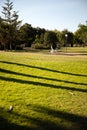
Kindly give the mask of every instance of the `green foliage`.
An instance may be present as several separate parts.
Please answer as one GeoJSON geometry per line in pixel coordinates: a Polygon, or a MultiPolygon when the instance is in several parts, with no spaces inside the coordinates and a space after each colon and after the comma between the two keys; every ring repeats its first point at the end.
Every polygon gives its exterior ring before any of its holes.
{"type": "Polygon", "coordinates": [[[34,44],[39,44],[39,36],[37,34],[35,38],[34,44]]]}
{"type": "Polygon", "coordinates": [[[35,38],[36,32],[35,34],[35,30],[30,24],[26,23],[22,26],[21,26],[20,30],[20,34],[21,40],[24,44],[25,42],[25,46],[29,46],[29,48],[32,44],[35,38]]]}
{"type": "Polygon", "coordinates": [[[61,42],[64,47],[66,43],[66,37],[65,36],[68,32],[67,28],[66,30],[65,28],[61,33],[60,38],[60,42],[61,42]]]}
{"type": "Polygon", "coordinates": [[[47,31],[44,36],[44,43],[50,47],[51,47],[51,44],[54,49],[55,49],[57,45],[58,40],[56,35],[55,32],[51,31],[47,31]]]}
{"type": "Polygon", "coordinates": [[[37,35],[36,36],[36,37],[32,45],[32,48],[39,49],[48,49],[50,47],[45,44],[44,43],[44,34],[39,35],[41,36],[37,35]]]}
{"type": "Polygon", "coordinates": [[[72,32],[68,32],[67,35],[67,44],[71,46],[72,47],[73,47],[74,41],[74,36],[72,32]]]}
{"type": "Polygon", "coordinates": [[[37,27],[35,28],[30,25],[32,24],[25,23],[25,24],[21,26],[21,21],[18,20],[19,17],[18,12],[19,11],[13,11],[13,2],[10,1],[12,0],[6,0],[6,2],[4,6],[2,7],[3,9],[2,13],[4,16],[4,18],[1,18],[0,16],[0,48],[4,47],[5,51],[7,49],[15,49],[22,44],[24,45],[24,43],[26,47],[31,47],[41,49],[50,49],[48,48],[53,47],[55,49],[56,47],[60,48],[62,46],[69,46],[73,47],[74,45],[76,46],[81,45],[79,46],[83,46],[87,44],[87,22],[86,25],[80,24],[78,29],[74,34],[66,29],[62,30],[64,31],[53,30],[55,31],[46,30],[43,28],[37,27]],[[67,34],[67,37],[64,36],[67,34]]]}
{"type": "Polygon", "coordinates": [[[48,49],[46,48],[48,47],[43,44],[37,43],[39,44],[32,44],[31,48],[38,49],[48,49]]]}
{"type": "Polygon", "coordinates": [[[4,4],[6,5],[2,7],[4,8],[3,9],[2,13],[4,14],[5,18],[4,20],[3,18],[4,21],[8,23],[12,23],[13,14],[11,12],[13,8],[13,2],[10,2],[10,0],[5,0],[8,2],[4,4]]]}
{"type": "Polygon", "coordinates": [[[39,40],[40,44],[44,44],[44,34],[43,32],[40,36],[39,40]]]}
{"type": "Polygon", "coordinates": [[[9,30],[10,32],[12,28],[10,27],[12,26],[10,26],[6,23],[3,22],[1,18],[0,23],[0,41],[2,45],[3,45],[5,50],[6,50],[6,49],[8,45],[8,43],[11,37],[9,34],[10,33],[9,30]]]}
{"type": "Polygon", "coordinates": [[[13,45],[13,44],[16,39],[17,41],[19,26],[20,28],[21,21],[18,21],[18,14],[17,13],[19,12],[13,11],[12,13],[13,7],[13,2],[10,2],[10,0],[7,0],[7,4],[6,2],[4,7],[3,5],[3,12],[2,13],[4,14],[4,18],[1,18],[2,20],[3,27],[1,24],[0,27],[1,25],[0,29],[1,27],[0,32],[0,36],[1,34],[0,39],[2,40],[0,40],[3,45],[4,43],[5,48],[9,49],[7,47],[8,45],[11,50],[13,45]],[[4,39],[6,40],[3,40],[4,39]]]}
{"type": "Polygon", "coordinates": [[[32,48],[39,49],[43,49],[43,45],[41,43],[40,45],[39,37],[40,36],[36,35],[35,39],[32,45],[32,48]]]}
{"type": "Polygon", "coordinates": [[[70,32],[66,29],[62,31],[60,35],[60,41],[64,47],[65,45],[66,47],[66,43],[68,47],[69,46],[73,47],[74,40],[74,36],[72,32],[70,32]],[[66,36],[67,33],[67,38],[66,36]]]}
{"type": "Polygon", "coordinates": [[[34,43],[35,45],[32,46],[35,48],[41,49],[46,48],[50,48],[52,44],[53,49],[54,48],[55,49],[57,45],[58,40],[55,32],[51,31],[47,31],[43,34],[42,32],[41,35],[38,35],[37,33],[34,43]]]}
{"type": "Polygon", "coordinates": [[[75,33],[75,35],[78,41],[80,41],[80,44],[82,44],[86,45],[87,41],[87,24],[85,25],[81,24],[80,23],[79,28],[75,33]]]}

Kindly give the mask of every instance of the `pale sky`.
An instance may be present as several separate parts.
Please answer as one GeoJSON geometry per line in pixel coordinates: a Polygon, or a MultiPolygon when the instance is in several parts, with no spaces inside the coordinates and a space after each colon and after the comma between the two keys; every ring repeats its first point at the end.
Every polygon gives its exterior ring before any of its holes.
{"type": "MultiPolygon", "coordinates": [[[[65,29],[67,29],[72,32],[75,32],[78,28],[78,26],[81,22],[81,24],[85,24],[87,20],[87,0],[10,0],[13,1],[13,10],[18,11],[19,11],[18,16],[19,14],[19,20],[22,20],[22,24],[27,23],[31,24],[34,27],[38,27],[47,29],[52,30],[56,29],[61,31],[65,29]]],[[[0,15],[1,17],[2,7],[6,1],[7,0],[0,0],[0,15]]]]}

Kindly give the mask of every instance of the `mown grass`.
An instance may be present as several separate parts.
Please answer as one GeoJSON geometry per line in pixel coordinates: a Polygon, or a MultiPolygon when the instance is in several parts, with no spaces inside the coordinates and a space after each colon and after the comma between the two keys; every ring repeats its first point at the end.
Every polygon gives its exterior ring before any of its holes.
{"type": "Polygon", "coordinates": [[[68,48],[70,53],[71,51],[74,52],[83,53],[87,53],[87,47],[70,47],[68,48]]]}
{"type": "Polygon", "coordinates": [[[9,52],[0,52],[0,129],[3,130],[15,130],[19,129],[26,130],[86,130],[87,126],[87,71],[87,56],[59,55],[55,55],[35,53],[9,52]],[[10,106],[11,104],[13,107],[13,111],[11,112],[8,111],[10,106]]]}
{"type": "MultiPolygon", "coordinates": [[[[87,47],[86,46],[84,47],[62,47],[59,49],[57,48],[55,52],[54,50],[54,54],[65,53],[72,53],[72,54],[76,53],[76,54],[80,53],[80,55],[87,55],[87,47]]],[[[36,49],[28,47],[24,47],[26,48],[22,48],[24,49],[19,51],[21,52],[25,52],[38,53],[45,53],[49,54],[50,52],[50,48],[49,50],[43,49],[36,49]]]]}
{"type": "Polygon", "coordinates": [[[87,47],[65,47],[61,48],[62,53],[63,52],[72,53],[82,53],[84,56],[85,52],[87,55],[87,47]]]}

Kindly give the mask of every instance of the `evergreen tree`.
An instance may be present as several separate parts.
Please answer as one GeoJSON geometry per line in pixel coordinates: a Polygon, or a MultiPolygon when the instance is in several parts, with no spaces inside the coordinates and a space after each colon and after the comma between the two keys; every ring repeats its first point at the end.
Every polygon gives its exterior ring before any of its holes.
{"type": "MultiPolygon", "coordinates": [[[[21,21],[18,21],[18,16],[19,18],[18,13],[17,11],[13,11],[13,2],[9,1],[11,0],[5,0],[8,1],[4,4],[6,5],[2,7],[3,9],[2,13],[4,16],[4,18],[2,18],[4,26],[6,26],[6,28],[2,28],[2,31],[3,29],[6,34],[5,38],[7,42],[4,41],[4,44],[6,46],[5,44],[8,44],[10,49],[12,49],[13,44],[15,40],[18,40],[16,39],[18,34],[17,35],[18,31],[19,27],[20,27],[21,21]]],[[[1,33],[2,37],[3,37],[3,36],[1,33]]]]}

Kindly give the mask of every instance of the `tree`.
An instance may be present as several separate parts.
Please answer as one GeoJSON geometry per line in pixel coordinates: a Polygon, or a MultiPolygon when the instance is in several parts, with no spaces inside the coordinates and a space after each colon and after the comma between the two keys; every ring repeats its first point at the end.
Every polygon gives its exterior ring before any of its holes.
{"type": "Polygon", "coordinates": [[[66,46],[66,37],[65,36],[68,32],[67,28],[66,30],[65,28],[61,33],[60,37],[60,41],[62,44],[62,46],[66,46]]]}
{"type": "Polygon", "coordinates": [[[68,47],[69,46],[73,47],[74,41],[74,37],[73,33],[69,31],[66,29],[64,29],[61,33],[60,38],[61,36],[60,40],[63,46],[66,46],[66,43],[68,47]],[[67,38],[66,36],[67,33],[67,38]]]}
{"type": "Polygon", "coordinates": [[[6,41],[5,39],[4,44],[6,46],[5,44],[9,44],[9,48],[12,49],[12,43],[14,43],[14,39],[15,41],[17,37],[17,33],[21,23],[21,21],[18,21],[18,17],[19,17],[17,13],[19,12],[15,11],[11,11],[13,10],[13,2],[10,2],[10,0],[6,0],[8,1],[4,4],[6,5],[2,7],[3,9],[2,13],[4,16],[4,18],[1,18],[3,22],[3,25],[7,27],[5,29],[2,25],[2,29],[6,35],[5,34],[4,38],[2,32],[1,34],[4,40],[5,37],[6,41]]]}
{"type": "Polygon", "coordinates": [[[26,44],[24,45],[31,47],[31,43],[32,44],[34,40],[36,35],[36,31],[35,30],[31,25],[32,24],[25,23],[22,27],[21,25],[20,31],[19,29],[20,33],[22,42],[26,44]]]}
{"type": "Polygon", "coordinates": [[[75,36],[78,40],[79,42],[80,40],[80,44],[85,44],[83,45],[87,44],[87,22],[86,25],[82,24],[79,25],[78,27],[79,27],[77,31],[75,32],[75,36]]]}
{"type": "Polygon", "coordinates": [[[58,40],[57,47],[59,50],[62,46],[62,35],[61,31],[60,31],[56,29],[54,31],[56,34],[58,40]]]}
{"type": "Polygon", "coordinates": [[[8,43],[8,28],[9,26],[3,22],[3,21],[0,17],[0,42],[4,49],[5,50],[6,50],[8,43]]]}
{"type": "Polygon", "coordinates": [[[46,45],[50,48],[52,46],[54,50],[56,48],[58,40],[56,35],[55,32],[51,31],[46,31],[45,35],[44,36],[44,41],[46,45]]]}
{"type": "Polygon", "coordinates": [[[74,36],[72,32],[68,32],[67,35],[67,44],[71,46],[72,47],[73,47],[74,41],[74,36]]]}
{"type": "Polygon", "coordinates": [[[40,44],[44,44],[44,34],[43,32],[40,36],[39,41],[40,44]]]}

